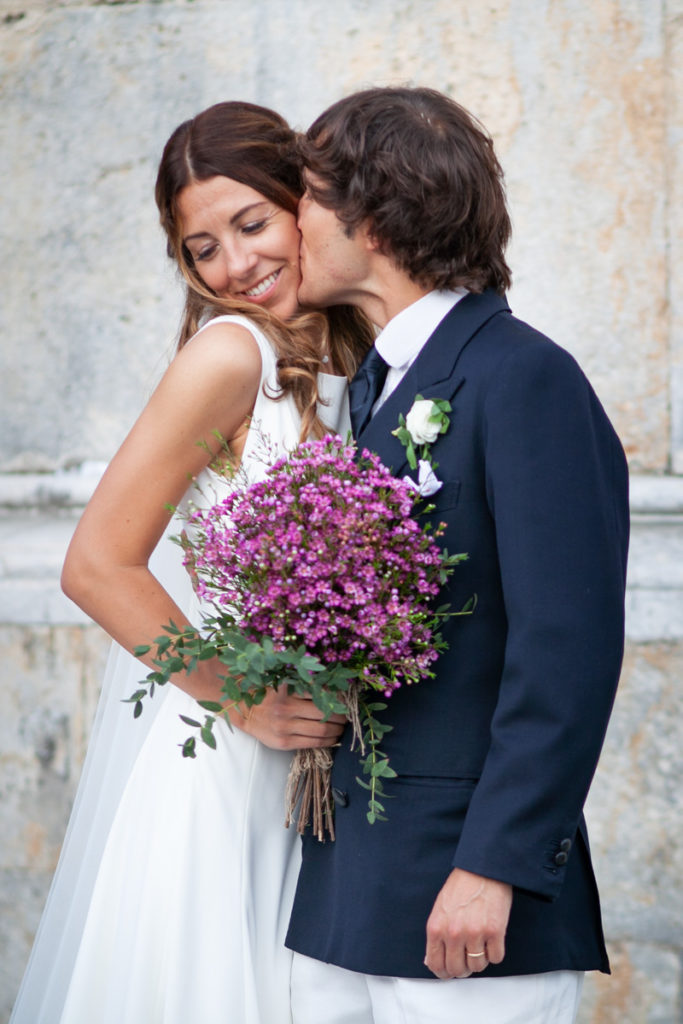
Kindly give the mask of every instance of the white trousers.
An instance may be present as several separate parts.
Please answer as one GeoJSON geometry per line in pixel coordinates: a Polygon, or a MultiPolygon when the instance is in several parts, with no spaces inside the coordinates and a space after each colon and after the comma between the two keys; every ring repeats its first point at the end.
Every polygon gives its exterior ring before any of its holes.
{"type": "Polygon", "coordinates": [[[294,953],[292,970],[292,1002],[293,1024],[573,1024],[577,1013],[584,973],[568,971],[514,977],[442,980],[397,978],[359,974],[294,953]]]}

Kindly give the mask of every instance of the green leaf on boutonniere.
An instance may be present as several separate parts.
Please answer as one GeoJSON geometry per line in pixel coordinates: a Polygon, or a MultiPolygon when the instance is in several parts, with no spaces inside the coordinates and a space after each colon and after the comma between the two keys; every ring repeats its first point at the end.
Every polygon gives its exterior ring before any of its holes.
{"type": "Polygon", "coordinates": [[[429,421],[439,425],[439,432],[441,435],[445,434],[449,427],[450,423],[450,419],[449,414],[452,409],[450,401],[436,398],[433,402],[433,411],[429,418],[429,421]]]}
{"type": "Polygon", "coordinates": [[[411,435],[406,426],[405,417],[402,412],[399,416],[399,427],[392,431],[392,435],[397,437],[400,442],[406,449],[406,456],[411,469],[415,470],[417,467],[417,458],[413,442],[411,435]]]}

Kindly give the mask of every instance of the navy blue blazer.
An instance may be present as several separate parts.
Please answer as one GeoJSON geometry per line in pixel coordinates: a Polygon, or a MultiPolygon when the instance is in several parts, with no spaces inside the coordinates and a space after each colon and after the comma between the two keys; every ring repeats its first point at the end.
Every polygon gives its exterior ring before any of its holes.
{"type": "Polygon", "coordinates": [[[404,448],[391,433],[417,396],[448,399],[452,405],[449,429],[430,449],[444,487],[434,496],[433,520],[447,523],[442,543],[451,552],[466,552],[469,560],[456,567],[439,601],[459,608],[474,593],[478,601],[472,616],[451,619],[444,630],[449,647],[438,660],[435,678],[395,692],[381,718],[393,727],[381,743],[398,778],[384,783],[388,821],[368,824],[367,793],[357,785],[358,756],[345,741],[335,755],[332,782],[336,796],[336,842],[321,843],[309,834],[303,837],[303,860],[287,940],[290,949],[356,971],[389,976],[434,977],[424,965],[426,922],[437,894],[453,866],[512,884],[514,893],[503,962],[476,976],[525,974],[561,969],[609,971],[582,809],[604,739],[622,662],[625,573],[629,530],[627,468],[622,446],[584,374],[568,353],[511,314],[504,297],[488,292],[463,298],[436,329],[402,382],[361,433],[359,444],[375,451],[400,477],[408,472],[404,448]]]}

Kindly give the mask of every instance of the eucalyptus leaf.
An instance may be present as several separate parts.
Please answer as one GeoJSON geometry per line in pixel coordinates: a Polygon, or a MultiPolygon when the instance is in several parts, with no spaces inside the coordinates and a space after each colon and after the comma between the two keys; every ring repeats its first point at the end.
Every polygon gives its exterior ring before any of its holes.
{"type": "Polygon", "coordinates": [[[147,695],[147,691],[139,689],[128,698],[121,701],[127,703],[137,702],[143,697],[147,695]]]}
{"type": "Polygon", "coordinates": [[[209,747],[216,750],[216,739],[212,731],[211,727],[213,723],[211,719],[211,723],[201,727],[201,731],[200,733],[202,741],[209,747]]]}
{"type": "Polygon", "coordinates": [[[206,700],[200,700],[197,702],[204,710],[218,714],[225,710],[225,706],[218,702],[206,700]]]}
{"type": "Polygon", "coordinates": [[[201,728],[201,723],[187,716],[180,714],[179,717],[183,722],[191,727],[197,728],[201,728]]]}
{"type": "Polygon", "coordinates": [[[183,757],[188,757],[192,758],[196,757],[196,753],[195,749],[196,745],[196,741],[194,737],[191,737],[184,741],[181,748],[183,757]]]}

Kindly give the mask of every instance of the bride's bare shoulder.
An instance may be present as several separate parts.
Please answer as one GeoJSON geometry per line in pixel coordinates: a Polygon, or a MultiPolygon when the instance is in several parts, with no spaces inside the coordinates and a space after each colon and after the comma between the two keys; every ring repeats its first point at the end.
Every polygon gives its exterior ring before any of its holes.
{"type": "Polygon", "coordinates": [[[210,436],[211,431],[219,430],[224,437],[231,438],[241,422],[252,410],[261,381],[262,363],[259,345],[247,327],[229,322],[210,323],[191,339],[174,357],[150,399],[140,419],[153,426],[171,424],[170,431],[178,433],[180,439],[192,432],[195,440],[210,436]]]}
{"type": "Polygon", "coordinates": [[[176,355],[173,362],[179,361],[184,371],[195,364],[198,368],[208,363],[216,370],[226,369],[232,372],[251,374],[259,374],[261,367],[261,356],[259,346],[253,334],[245,325],[231,321],[218,320],[210,322],[198,331],[176,355]]]}

